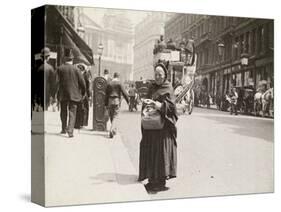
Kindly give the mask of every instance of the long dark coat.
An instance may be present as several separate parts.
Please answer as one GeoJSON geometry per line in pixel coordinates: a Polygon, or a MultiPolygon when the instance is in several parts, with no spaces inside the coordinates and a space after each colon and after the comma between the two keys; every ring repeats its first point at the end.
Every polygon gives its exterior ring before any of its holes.
{"type": "Polygon", "coordinates": [[[46,110],[49,104],[50,98],[55,96],[56,88],[56,82],[57,84],[56,78],[56,74],[53,68],[50,64],[46,63],[43,62],[38,68],[32,77],[33,81],[32,80],[33,91],[34,95],[33,96],[34,100],[46,110]]]}
{"type": "Polygon", "coordinates": [[[79,102],[82,100],[82,96],[84,96],[86,91],[85,81],[84,80],[81,72],[74,66],[70,64],[64,64],[58,68],[59,88],[59,92],[58,97],[60,101],[70,101],[79,102]]]}
{"type": "Polygon", "coordinates": [[[90,88],[90,83],[91,85],[90,79],[91,81],[89,72],[85,71],[82,75],[85,83],[86,88],[86,92],[84,97],[82,101],[78,103],[77,108],[76,118],[75,127],[76,129],[80,129],[83,126],[88,126],[89,110],[89,106],[90,88]]]}
{"type": "Polygon", "coordinates": [[[140,150],[139,173],[139,181],[146,179],[154,180],[165,179],[176,177],[177,169],[177,144],[176,140],[177,134],[177,130],[175,125],[178,118],[176,112],[176,106],[175,108],[173,89],[171,85],[167,82],[160,86],[153,84],[149,89],[147,98],[159,101],[163,104],[160,111],[161,115],[165,122],[163,129],[159,130],[144,130],[142,127],[142,138],[140,144],[140,150]]]}

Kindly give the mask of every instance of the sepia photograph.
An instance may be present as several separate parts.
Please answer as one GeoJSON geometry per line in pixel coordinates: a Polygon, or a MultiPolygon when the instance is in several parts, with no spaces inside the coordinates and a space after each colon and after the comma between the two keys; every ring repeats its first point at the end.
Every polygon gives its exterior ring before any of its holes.
{"type": "Polygon", "coordinates": [[[274,20],[256,17],[224,16],[203,14],[74,6],[46,5],[31,11],[31,161],[31,202],[47,207],[73,205],[174,199],[185,198],[270,193],[274,192],[274,20]]]}

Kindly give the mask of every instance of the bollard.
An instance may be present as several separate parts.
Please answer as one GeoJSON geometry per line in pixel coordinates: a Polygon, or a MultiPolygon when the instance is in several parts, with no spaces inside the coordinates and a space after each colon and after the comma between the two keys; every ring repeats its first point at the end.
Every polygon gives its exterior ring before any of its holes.
{"type": "Polygon", "coordinates": [[[96,77],[93,82],[93,126],[93,130],[96,131],[104,131],[108,130],[106,128],[107,118],[105,115],[105,93],[107,85],[107,82],[105,78],[101,77],[96,77]]]}

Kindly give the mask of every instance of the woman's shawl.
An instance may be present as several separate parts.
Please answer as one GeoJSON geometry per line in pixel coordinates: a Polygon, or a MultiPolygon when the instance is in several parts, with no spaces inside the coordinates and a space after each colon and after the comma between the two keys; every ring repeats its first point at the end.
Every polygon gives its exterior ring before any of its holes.
{"type": "Polygon", "coordinates": [[[176,127],[175,125],[178,119],[176,109],[175,101],[174,90],[172,86],[169,82],[165,81],[162,85],[158,85],[154,83],[149,87],[149,92],[148,90],[147,98],[152,99],[155,101],[158,101],[162,103],[161,107],[160,112],[162,116],[166,121],[166,130],[171,130],[172,134],[176,135],[176,127]]]}

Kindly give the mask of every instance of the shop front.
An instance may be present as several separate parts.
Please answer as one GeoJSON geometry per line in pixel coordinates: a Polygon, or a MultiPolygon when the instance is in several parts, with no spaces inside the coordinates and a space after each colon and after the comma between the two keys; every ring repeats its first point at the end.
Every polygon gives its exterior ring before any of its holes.
{"type": "Polygon", "coordinates": [[[74,57],[74,63],[84,62],[87,65],[94,65],[93,54],[92,50],[78,34],[74,28],[74,25],[67,20],[62,14],[56,6],[47,6],[39,8],[41,10],[37,10],[32,13],[32,34],[31,32],[33,46],[32,44],[32,64],[35,69],[40,61],[40,52],[44,47],[48,47],[51,51],[51,64],[55,69],[63,63],[63,57],[65,49],[72,49],[74,57]]]}

